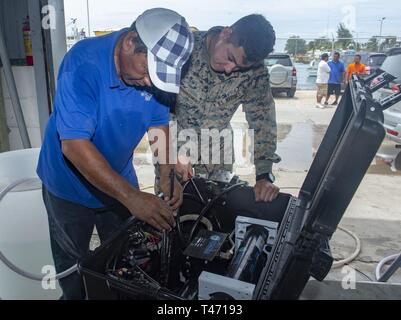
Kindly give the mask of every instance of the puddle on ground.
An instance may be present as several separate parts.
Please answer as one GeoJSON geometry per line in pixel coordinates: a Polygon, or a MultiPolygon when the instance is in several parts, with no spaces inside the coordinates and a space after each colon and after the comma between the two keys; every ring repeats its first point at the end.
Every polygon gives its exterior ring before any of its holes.
{"type": "Polygon", "coordinates": [[[314,125],[312,122],[306,122],[302,123],[297,123],[292,125],[288,124],[278,124],[278,142],[277,153],[281,156],[282,161],[274,166],[277,168],[294,171],[305,171],[309,169],[319,146],[327,129],[327,126],[314,125]]]}
{"type": "MultiPolygon", "coordinates": [[[[278,124],[278,141],[277,154],[281,156],[282,160],[280,163],[275,165],[275,169],[281,169],[291,171],[307,171],[310,167],[327,129],[326,125],[316,125],[311,122],[303,122],[305,123],[287,124],[278,124]]],[[[385,140],[368,171],[368,174],[373,174],[401,176],[401,171],[396,171],[394,164],[394,160],[401,150],[396,148],[393,142],[385,140]]]]}

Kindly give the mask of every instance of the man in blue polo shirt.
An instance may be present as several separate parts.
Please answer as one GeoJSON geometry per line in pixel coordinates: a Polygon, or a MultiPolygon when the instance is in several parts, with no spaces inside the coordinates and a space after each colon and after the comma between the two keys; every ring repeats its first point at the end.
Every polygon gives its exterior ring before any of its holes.
{"type": "MultiPolygon", "coordinates": [[[[182,67],[189,58],[193,47],[193,37],[184,18],[170,10],[158,8],[145,11],[131,27],[102,37],[84,40],[75,45],[66,55],[60,68],[54,111],[49,120],[38,164],[37,172],[43,183],[43,197],[48,214],[52,251],[57,273],[63,272],[74,265],[80,257],[88,252],[92,232],[95,224],[102,242],[131,215],[148,223],[160,230],[170,230],[174,223],[174,212],[182,202],[182,188],[175,180],[173,199],[169,199],[170,190],[169,177],[173,165],[160,162],[161,188],[166,197],[162,199],[138,190],[138,183],[133,164],[133,152],[145,133],[152,129],[158,129],[168,138],[169,108],[159,102],[153,92],[178,94],[182,67]]],[[[84,286],[78,272],[60,280],[64,299],[85,299],[84,286]]],[[[168,144],[165,140],[164,151],[168,156],[168,144]]]]}
{"type": "Polygon", "coordinates": [[[328,84],[328,93],[326,97],[325,105],[328,105],[329,98],[333,93],[335,96],[335,101],[331,104],[334,106],[338,104],[338,100],[341,94],[341,85],[345,78],[345,68],[344,64],[340,60],[340,52],[334,52],[332,61],[327,62],[331,70],[330,72],[330,76],[328,84]]]}

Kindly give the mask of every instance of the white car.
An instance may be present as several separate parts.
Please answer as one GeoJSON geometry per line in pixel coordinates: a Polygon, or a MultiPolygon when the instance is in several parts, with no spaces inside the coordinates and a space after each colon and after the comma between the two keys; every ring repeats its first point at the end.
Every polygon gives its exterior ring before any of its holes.
{"type": "Polygon", "coordinates": [[[288,97],[293,98],[295,95],[297,87],[297,71],[291,58],[288,54],[284,53],[274,53],[269,55],[267,59],[265,59],[265,66],[268,68],[270,77],[270,82],[273,95],[282,92],[286,92],[288,97]]]}
{"type": "MultiPolygon", "coordinates": [[[[397,77],[390,85],[386,87],[379,90],[379,98],[382,99],[392,94],[400,91],[401,77],[401,53],[391,55],[386,58],[381,68],[382,69],[397,77]]],[[[384,126],[386,129],[387,136],[390,140],[394,141],[399,144],[401,144],[401,102],[399,102],[390,108],[384,111],[384,126]]]]}
{"type": "MultiPolygon", "coordinates": [[[[388,109],[384,111],[384,126],[386,130],[386,134],[387,138],[395,143],[395,147],[400,150],[400,153],[396,150],[387,155],[377,154],[382,158],[387,160],[394,165],[395,169],[401,170],[401,103],[400,101],[388,109]]],[[[386,87],[379,90],[375,96],[376,98],[381,99],[400,91],[401,77],[401,52],[395,53],[387,57],[381,67],[381,69],[388,72],[398,78],[386,87]]]]}

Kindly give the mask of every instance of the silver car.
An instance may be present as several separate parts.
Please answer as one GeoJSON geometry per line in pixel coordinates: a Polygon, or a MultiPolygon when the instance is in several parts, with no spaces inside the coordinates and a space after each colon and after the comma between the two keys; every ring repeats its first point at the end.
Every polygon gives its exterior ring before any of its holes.
{"type": "Polygon", "coordinates": [[[272,90],[273,95],[282,92],[286,92],[287,96],[291,98],[295,96],[297,85],[297,71],[291,58],[288,54],[282,53],[274,53],[270,55],[265,60],[265,66],[268,68],[270,76],[270,82],[272,90]]]}
{"type": "MultiPolygon", "coordinates": [[[[396,149],[386,154],[377,154],[382,158],[387,160],[394,165],[395,169],[401,170],[401,154],[400,150],[401,142],[401,101],[384,111],[384,126],[386,130],[386,134],[388,139],[394,142],[396,149]]],[[[401,81],[401,51],[388,56],[383,63],[381,67],[384,70],[397,77],[390,85],[378,91],[376,97],[382,99],[394,93],[399,93],[401,81]]]]}
{"type": "MultiPolygon", "coordinates": [[[[398,78],[387,87],[379,90],[379,98],[382,99],[396,92],[399,92],[399,86],[401,83],[401,53],[399,53],[394,55],[388,56],[383,63],[381,67],[383,70],[388,72],[398,78]]],[[[390,140],[394,141],[399,144],[401,144],[401,102],[399,102],[390,108],[384,111],[384,125],[386,129],[387,136],[390,140]]]]}

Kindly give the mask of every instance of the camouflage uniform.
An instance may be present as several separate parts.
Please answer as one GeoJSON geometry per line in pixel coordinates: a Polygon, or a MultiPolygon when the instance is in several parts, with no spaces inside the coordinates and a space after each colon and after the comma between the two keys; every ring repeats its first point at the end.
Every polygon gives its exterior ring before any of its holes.
{"type": "MultiPolygon", "coordinates": [[[[254,162],[257,175],[272,171],[272,165],[282,160],[275,154],[277,139],[277,129],[275,109],[275,105],[270,87],[268,70],[264,67],[263,63],[249,70],[240,72],[234,72],[228,76],[213,71],[210,66],[206,45],[206,35],[212,32],[220,32],[222,28],[216,27],[207,32],[195,32],[195,46],[185,75],[183,79],[177,101],[175,113],[173,120],[177,121],[178,132],[183,129],[195,129],[200,140],[200,129],[216,129],[220,131],[224,129],[230,129],[230,120],[242,103],[250,129],[254,129],[254,162]]],[[[207,165],[200,163],[194,166],[196,173],[211,173],[219,169],[232,171],[232,165],[207,165]]],[[[220,146],[222,154],[224,154],[223,146],[220,146]]],[[[178,143],[179,148],[184,143],[178,143]]],[[[199,150],[199,159],[201,154],[199,150]]]]}

